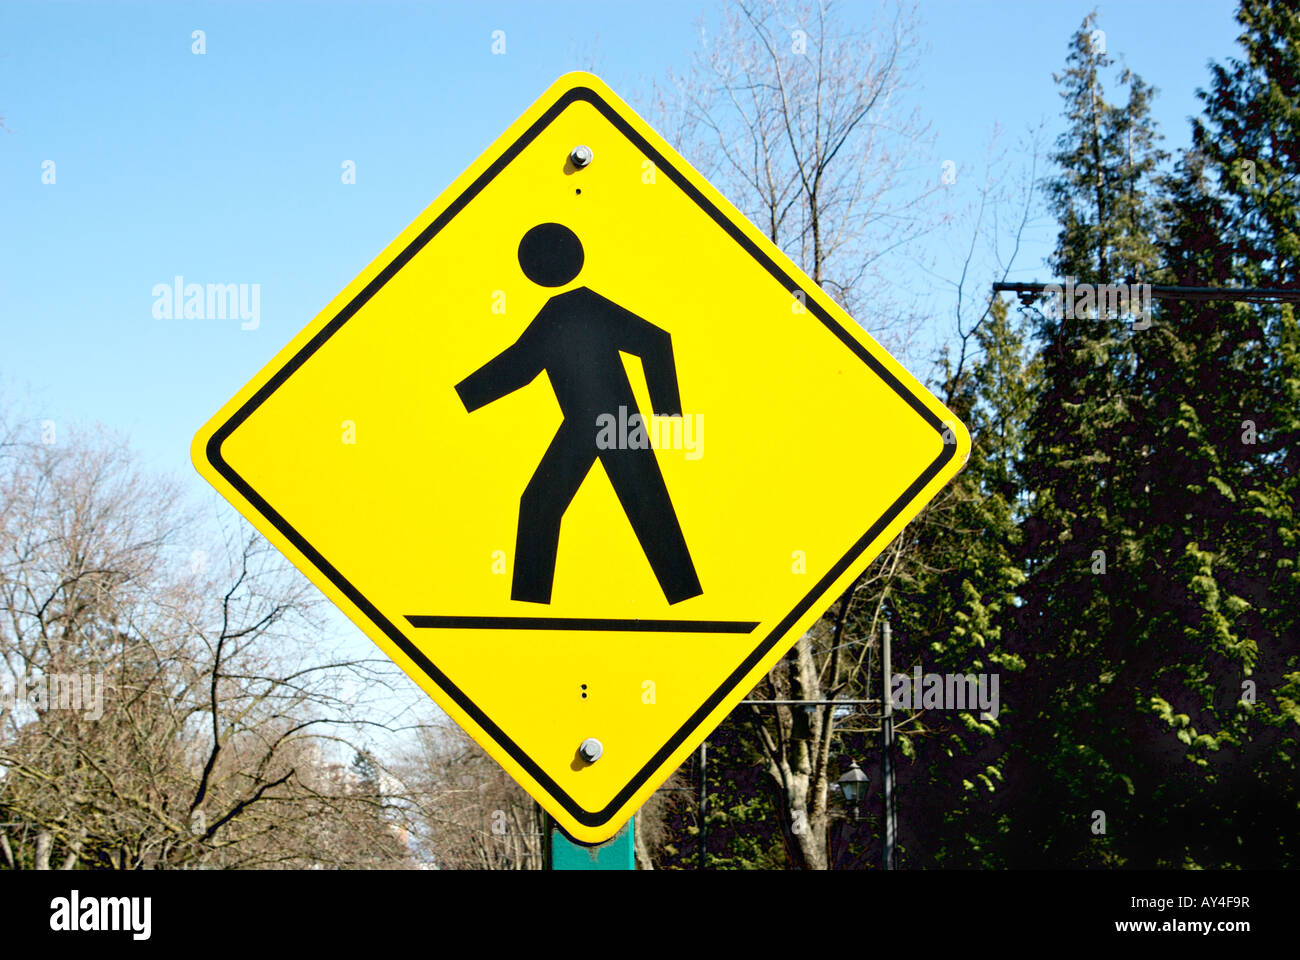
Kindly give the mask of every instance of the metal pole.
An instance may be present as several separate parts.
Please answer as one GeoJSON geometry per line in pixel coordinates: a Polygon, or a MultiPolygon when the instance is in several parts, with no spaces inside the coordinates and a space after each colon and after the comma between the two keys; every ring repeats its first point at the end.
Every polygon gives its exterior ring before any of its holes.
{"type": "Polygon", "coordinates": [[[839,698],[835,699],[804,699],[800,700],[786,699],[777,699],[741,700],[738,704],[755,706],[764,705],[799,705],[806,706],[823,705],[842,706],[874,704],[879,702],[876,698],[862,699],[850,699],[839,698]]]}
{"type": "Polygon", "coordinates": [[[547,871],[553,870],[553,845],[554,823],[549,814],[542,810],[540,804],[536,804],[544,836],[542,844],[543,869],[547,871]]]}
{"type": "Polygon", "coordinates": [[[883,624],[882,643],[883,715],[881,728],[882,742],[881,761],[884,815],[884,834],[882,846],[883,870],[894,870],[895,820],[893,790],[893,764],[892,760],[893,740],[892,695],[891,628],[887,621],[883,624]]]}
{"type": "Polygon", "coordinates": [[[698,833],[697,870],[706,870],[707,821],[706,817],[707,793],[706,767],[707,763],[707,741],[703,741],[700,746],[699,754],[698,815],[698,833]]]}
{"type": "Polygon", "coordinates": [[[568,838],[551,817],[549,828],[549,869],[553,871],[590,870],[635,870],[634,835],[635,825],[633,816],[613,838],[598,845],[580,844],[568,838]]]}
{"type": "MultiPolygon", "coordinates": [[[[1281,302],[1300,302],[1300,289],[1290,288],[1213,287],[1149,284],[1150,298],[1160,300],[1251,302],[1259,304],[1281,302]]],[[[1067,284],[1051,284],[1036,282],[994,282],[993,293],[1009,292],[1017,294],[1026,305],[1047,291],[1049,287],[1055,288],[1053,292],[1061,292],[1067,284]]]]}

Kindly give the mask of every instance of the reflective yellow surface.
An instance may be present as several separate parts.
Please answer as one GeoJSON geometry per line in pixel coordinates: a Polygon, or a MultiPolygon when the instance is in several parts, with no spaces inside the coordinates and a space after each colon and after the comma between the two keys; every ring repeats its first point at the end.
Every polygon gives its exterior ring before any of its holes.
{"type": "MultiPolygon", "coordinates": [[[[534,796],[573,837],[588,843],[608,838],[967,459],[969,436],[952,415],[594,76],[570,73],[549,90],[198,433],[192,450],[196,467],[534,796]],[[688,438],[681,419],[652,418],[661,435],[656,457],[703,589],[702,595],[669,605],[600,465],[593,466],[563,518],[550,604],[510,600],[519,499],[563,417],[547,375],[469,414],[453,387],[517,340],[549,298],[582,285],[670,333],[688,438]],[[519,240],[530,227],[561,222],[581,238],[586,262],[572,284],[544,289],[525,278],[517,258],[519,240]],[[407,616],[756,623],[748,633],[672,630],[412,626],[407,616]],[[590,736],[604,745],[599,761],[584,764],[576,750],[590,736]],[[591,146],[595,159],[581,170],[566,161],[576,144],[591,146]]],[[[639,358],[622,356],[641,414],[652,411],[639,358]]]]}

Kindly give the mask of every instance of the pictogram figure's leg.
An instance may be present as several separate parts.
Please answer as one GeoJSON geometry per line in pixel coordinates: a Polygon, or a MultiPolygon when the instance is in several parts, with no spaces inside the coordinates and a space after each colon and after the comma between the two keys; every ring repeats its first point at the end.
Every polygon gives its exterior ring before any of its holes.
{"type": "Polygon", "coordinates": [[[669,603],[674,604],[698,595],[703,592],[653,450],[649,449],[612,449],[599,452],[600,459],[644,552],[669,603]]]}
{"type": "Polygon", "coordinates": [[[521,497],[512,583],[512,600],[546,604],[550,603],[562,517],[596,459],[592,431],[574,428],[566,423],[558,430],[521,497]]]}

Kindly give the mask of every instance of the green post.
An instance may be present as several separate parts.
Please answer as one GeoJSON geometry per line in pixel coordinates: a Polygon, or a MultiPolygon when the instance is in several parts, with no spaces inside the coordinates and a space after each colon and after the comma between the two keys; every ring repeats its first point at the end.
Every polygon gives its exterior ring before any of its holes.
{"type": "Polygon", "coordinates": [[[549,864],[551,870],[635,870],[633,817],[611,840],[599,845],[587,846],[572,841],[552,821],[549,826],[549,864]]]}

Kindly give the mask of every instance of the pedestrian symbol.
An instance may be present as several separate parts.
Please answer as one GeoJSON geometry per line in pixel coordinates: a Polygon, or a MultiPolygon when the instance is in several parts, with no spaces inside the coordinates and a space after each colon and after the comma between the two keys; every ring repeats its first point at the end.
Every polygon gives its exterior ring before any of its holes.
{"type": "Polygon", "coordinates": [[[203,427],[191,450],[199,471],[399,665],[578,841],[599,843],[615,832],[964,463],[970,440],[957,419],[603,83],[587,73],[564,76],[203,427]]]}
{"type": "MultiPolygon", "coordinates": [[[[599,460],[670,605],[703,593],[652,448],[598,447],[598,425],[613,410],[633,408],[636,402],[619,351],[641,357],[654,413],[667,418],[682,415],[670,334],[583,286],[550,299],[514,344],[455,387],[465,406],[471,412],[530,383],[545,371],[565,417],[521,497],[511,599],[549,605],[562,517],[593,465],[599,460]]],[[[571,230],[557,223],[545,223],[530,229],[519,244],[519,261],[525,277],[544,287],[561,287],[577,278],[585,258],[580,240],[571,230]]]]}

